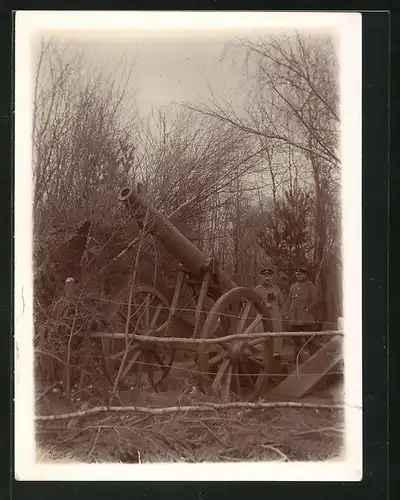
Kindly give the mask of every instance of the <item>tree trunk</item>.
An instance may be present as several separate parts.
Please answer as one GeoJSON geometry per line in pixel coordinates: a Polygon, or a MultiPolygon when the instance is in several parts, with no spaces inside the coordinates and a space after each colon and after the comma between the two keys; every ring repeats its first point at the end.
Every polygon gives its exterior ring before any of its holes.
{"type": "Polygon", "coordinates": [[[315,201],[316,205],[315,210],[315,240],[314,261],[317,267],[317,270],[315,280],[319,295],[318,314],[320,320],[326,321],[327,311],[326,305],[328,300],[327,293],[327,285],[326,266],[324,262],[324,257],[326,241],[325,213],[324,206],[324,196],[322,190],[319,166],[317,161],[314,155],[310,155],[315,184],[315,201]]]}

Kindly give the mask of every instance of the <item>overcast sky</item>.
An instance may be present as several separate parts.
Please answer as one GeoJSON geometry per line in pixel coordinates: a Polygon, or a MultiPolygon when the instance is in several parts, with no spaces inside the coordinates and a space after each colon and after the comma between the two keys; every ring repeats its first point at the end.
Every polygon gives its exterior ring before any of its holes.
{"type": "Polygon", "coordinates": [[[189,101],[207,101],[211,95],[211,90],[218,97],[226,99],[240,109],[245,94],[244,90],[250,86],[250,81],[243,74],[246,57],[244,51],[232,45],[240,38],[269,33],[231,31],[212,35],[203,31],[199,32],[170,35],[166,34],[142,34],[105,38],[100,35],[86,35],[81,32],[71,33],[52,33],[55,37],[68,42],[72,49],[76,47],[84,50],[86,57],[96,65],[103,68],[108,72],[113,71],[117,62],[123,57],[127,66],[134,65],[129,94],[135,94],[138,107],[141,115],[147,115],[152,107],[156,108],[176,102],[189,101]]]}
{"type": "MultiPolygon", "coordinates": [[[[251,62],[247,61],[245,49],[239,47],[239,40],[244,38],[256,40],[261,36],[265,38],[272,34],[288,34],[287,29],[279,32],[265,29],[263,31],[237,30],[210,33],[205,31],[177,33],[139,33],[136,37],[132,33],[110,37],[100,33],[66,32],[51,32],[54,37],[67,44],[72,54],[75,49],[83,50],[86,59],[97,68],[102,68],[107,73],[113,74],[116,80],[124,81],[120,71],[115,71],[116,66],[123,58],[125,69],[134,66],[127,95],[132,96],[141,117],[147,117],[152,109],[156,110],[174,103],[191,102],[209,102],[213,93],[217,100],[224,99],[232,105],[238,115],[242,113],[244,101],[254,81],[244,74],[245,70],[252,71],[251,62]]],[[[150,127],[154,126],[153,122],[149,122],[150,127]]]]}

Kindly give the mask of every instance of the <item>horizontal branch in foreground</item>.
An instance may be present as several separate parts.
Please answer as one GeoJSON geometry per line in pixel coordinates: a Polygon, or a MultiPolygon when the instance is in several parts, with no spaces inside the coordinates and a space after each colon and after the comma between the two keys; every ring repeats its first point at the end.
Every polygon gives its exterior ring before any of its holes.
{"type": "Polygon", "coordinates": [[[234,402],[230,403],[203,403],[199,405],[176,406],[168,407],[163,407],[119,406],[100,406],[85,410],[62,414],[54,415],[40,415],[35,417],[35,421],[43,421],[64,420],[98,414],[103,412],[126,413],[131,412],[155,415],[162,415],[180,412],[184,413],[189,412],[199,412],[215,410],[240,409],[265,409],[288,408],[304,408],[320,410],[327,409],[343,410],[345,405],[337,404],[326,404],[291,402],[273,402],[267,403],[234,402]]]}
{"type": "MultiPolygon", "coordinates": [[[[212,344],[228,342],[232,340],[247,340],[278,337],[305,337],[342,336],[344,335],[343,331],[331,330],[333,331],[327,331],[279,332],[261,332],[246,334],[233,334],[228,336],[209,338],[188,338],[166,337],[159,337],[128,334],[128,337],[141,342],[170,343],[203,344],[212,344]]],[[[105,338],[124,339],[127,334],[120,332],[109,333],[105,332],[90,332],[89,334],[81,333],[78,336],[87,336],[91,338],[105,338]]]]}

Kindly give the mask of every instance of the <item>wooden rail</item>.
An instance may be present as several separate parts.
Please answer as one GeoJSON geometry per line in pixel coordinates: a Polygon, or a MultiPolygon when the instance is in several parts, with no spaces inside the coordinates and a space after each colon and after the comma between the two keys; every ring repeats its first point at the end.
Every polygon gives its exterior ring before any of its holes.
{"type": "MultiPolygon", "coordinates": [[[[156,337],[144,335],[138,335],[128,334],[128,337],[140,342],[151,342],[169,344],[173,343],[184,344],[215,344],[229,342],[233,340],[246,340],[265,339],[277,337],[310,337],[339,336],[343,336],[344,332],[340,330],[329,330],[331,331],[283,332],[262,332],[247,334],[234,334],[227,336],[212,338],[190,338],[168,337],[156,337]]],[[[125,339],[125,333],[115,332],[116,333],[98,332],[90,332],[89,334],[79,333],[78,336],[84,336],[92,338],[125,339]]]]}
{"type": "Polygon", "coordinates": [[[65,420],[103,413],[130,413],[128,412],[156,415],[161,415],[177,413],[201,412],[236,409],[243,410],[273,409],[280,408],[296,408],[318,410],[345,410],[345,405],[336,403],[336,404],[297,402],[289,402],[259,402],[255,403],[249,402],[243,402],[221,403],[203,402],[197,405],[193,405],[162,407],[122,406],[100,406],[68,413],[52,415],[36,415],[33,419],[37,422],[53,421],[58,420],[65,420]]]}

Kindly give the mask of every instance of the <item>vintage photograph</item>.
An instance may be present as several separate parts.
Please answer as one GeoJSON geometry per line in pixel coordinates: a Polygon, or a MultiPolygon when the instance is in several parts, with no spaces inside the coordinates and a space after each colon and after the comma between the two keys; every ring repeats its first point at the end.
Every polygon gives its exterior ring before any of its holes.
{"type": "MultiPolygon", "coordinates": [[[[17,13],[16,47],[26,59],[16,59],[16,80],[26,91],[16,111],[16,140],[26,141],[16,156],[16,230],[24,233],[16,238],[16,424],[31,430],[35,465],[101,464],[146,466],[161,464],[252,464],[296,466],[337,464],[361,455],[361,405],[355,418],[345,418],[351,392],[361,403],[361,288],[351,280],[360,276],[361,248],[358,233],[361,224],[360,185],[350,183],[361,178],[360,119],[361,114],[360,60],[343,61],[345,51],[359,53],[343,37],[348,34],[361,47],[361,22],[357,14],[318,14],[224,13],[31,13],[17,13]],[[353,101],[345,88],[346,82],[360,94],[353,101]],[[347,193],[355,197],[344,203],[344,185],[348,180],[347,193]],[[344,229],[347,218],[358,221],[358,225],[344,229]]],[[[351,469],[360,480],[361,461],[351,469]]]]}

